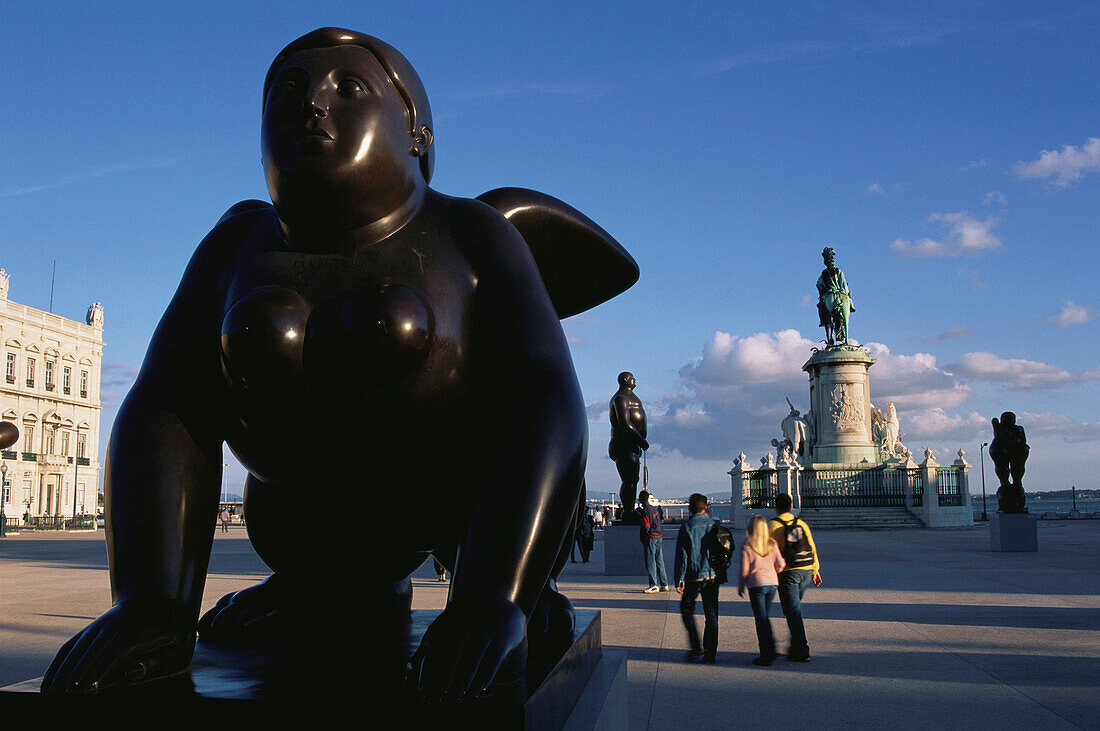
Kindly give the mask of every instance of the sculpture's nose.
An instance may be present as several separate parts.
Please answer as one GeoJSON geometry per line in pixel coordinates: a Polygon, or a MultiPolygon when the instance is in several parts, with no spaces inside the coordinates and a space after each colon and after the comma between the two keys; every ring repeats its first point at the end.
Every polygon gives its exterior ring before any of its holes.
{"type": "Polygon", "coordinates": [[[320,104],[318,100],[314,99],[307,102],[306,109],[307,115],[319,118],[325,118],[327,115],[327,105],[320,104]]]}

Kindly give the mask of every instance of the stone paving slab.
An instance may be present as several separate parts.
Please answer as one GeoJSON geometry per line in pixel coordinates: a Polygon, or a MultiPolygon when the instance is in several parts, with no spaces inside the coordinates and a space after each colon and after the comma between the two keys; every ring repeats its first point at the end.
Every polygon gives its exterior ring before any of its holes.
{"type": "MultiPolygon", "coordinates": [[[[721,589],[718,665],[709,666],[685,662],[686,642],[675,592],[647,595],[640,545],[637,576],[604,576],[600,533],[589,564],[568,564],[559,584],[578,608],[601,610],[604,647],[626,652],[630,701],[629,728],[676,728],[689,719],[692,728],[804,726],[819,728],[900,726],[907,728],[981,726],[1048,728],[1097,728],[1100,715],[1100,521],[1041,521],[1038,554],[990,552],[987,528],[815,531],[825,584],[808,592],[804,612],[813,659],[807,664],[779,660],[770,668],[754,667],[755,637],[749,604],[728,584],[721,589]]],[[[42,675],[59,646],[111,603],[102,534],[23,534],[0,540],[0,686],[42,675]]],[[[224,593],[255,583],[267,574],[240,527],[216,535],[203,607],[208,608],[224,593]]],[[[414,574],[414,609],[437,609],[445,605],[448,582],[437,582],[429,562],[414,574]]],[[[771,619],[781,650],[789,637],[777,603],[771,619]]],[[[667,568],[673,569],[673,531],[668,529],[664,545],[667,568]]]]}

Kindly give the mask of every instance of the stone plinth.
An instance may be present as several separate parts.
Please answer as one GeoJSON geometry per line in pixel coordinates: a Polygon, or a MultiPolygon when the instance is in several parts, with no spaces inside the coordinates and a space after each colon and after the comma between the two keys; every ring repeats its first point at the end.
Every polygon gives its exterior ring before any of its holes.
{"type": "Polygon", "coordinates": [[[639,539],[639,525],[613,525],[603,528],[605,575],[645,575],[646,571],[643,547],[639,539]]]}
{"type": "Polygon", "coordinates": [[[812,462],[852,466],[865,462],[869,465],[879,464],[879,448],[872,440],[869,368],[876,361],[861,347],[849,345],[835,345],[815,352],[803,366],[810,378],[810,401],[816,440],[812,449],[812,462]]]}
{"type": "Polygon", "coordinates": [[[991,550],[999,552],[1034,552],[1038,551],[1036,520],[1026,513],[1014,514],[997,513],[990,516],[989,525],[991,550]]]}

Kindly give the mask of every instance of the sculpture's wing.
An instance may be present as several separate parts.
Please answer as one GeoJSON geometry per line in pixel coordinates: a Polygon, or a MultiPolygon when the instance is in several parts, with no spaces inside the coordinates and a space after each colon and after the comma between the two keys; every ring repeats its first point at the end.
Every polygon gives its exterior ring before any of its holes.
{"type": "Polygon", "coordinates": [[[498,210],[518,229],[531,251],[559,318],[565,318],[589,309],[623,292],[635,283],[639,276],[639,269],[634,259],[611,235],[578,211],[556,198],[536,191],[520,188],[499,188],[480,195],[478,199],[498,210]]]}

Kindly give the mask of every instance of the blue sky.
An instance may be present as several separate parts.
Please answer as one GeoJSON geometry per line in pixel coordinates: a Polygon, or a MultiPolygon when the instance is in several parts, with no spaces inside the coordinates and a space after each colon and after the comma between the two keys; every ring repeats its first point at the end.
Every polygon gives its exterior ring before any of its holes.
{"type": "MultiPolygon", "coordinates": [[[[98,3],[10,2],[0,5],[0,108],[7,133],[0,140],[0,265],[11,274],[11,299],[46,309],[52,262],[57,261],[54,312],[79,319],[90,301],[102,301],[106,310],[103,438],[194,246],[228,206],[243,198],[267,198],[259,156],[260,90],[267,64],[284,44],[317,26],[336,25],[371,33],[408,56],[425,83],[435,116],[436,190],[469,197],[506,184],[540,189],[576,206],[617,237],[639,262],[642,279],[627,294],[564,323],[590,414],[589,492],[617,490],[614,467],[606,457],[606,404],[620,370],[633,370],[651,421],[650,484],[661,497],[726,490],[733,458],[743,450],[756,461],[778,434],[786,397],[805,410],[809,395],[801,364],[822,337],[812,299],[823,246],[833,246],[854,294],[851,334],[879,360],[871,369],[873,402],[897,404],[905,443],[917,453],[930,446],[944,463],[963,447],[978,479],[978,445],[990,438],[989,417],[1014,409],[1033,446],[1025,484],[1028,490],[1095,487],[1100,465],[1100,298],[1096,293],[1096,247],[1100,223],[1100,6],[1094,3],[602,3],[589,9],[565,3],[98,3]]],[[[232,490],[244,477],[236,466],[228,479],[232,490]]]]}

